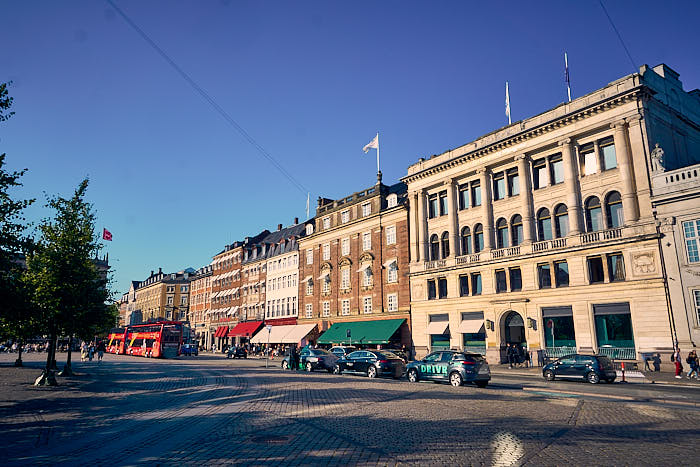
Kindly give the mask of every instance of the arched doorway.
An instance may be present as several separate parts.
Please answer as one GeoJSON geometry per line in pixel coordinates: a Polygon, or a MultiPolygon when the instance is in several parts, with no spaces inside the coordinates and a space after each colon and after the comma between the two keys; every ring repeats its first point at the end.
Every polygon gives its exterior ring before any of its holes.
{"type": "Polygon", "coordinates": [[[503,336],[505,344],[514,344],[525,345],[526,341],[525,334],[525,328],[523,319],[521,315],[515,311],[511,311],[505,315],[503,322],[503,336]]]}

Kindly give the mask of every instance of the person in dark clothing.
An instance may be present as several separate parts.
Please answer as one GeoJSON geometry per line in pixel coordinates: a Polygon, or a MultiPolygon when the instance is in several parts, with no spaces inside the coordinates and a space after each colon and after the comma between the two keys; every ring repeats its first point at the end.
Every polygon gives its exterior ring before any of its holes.
{"type": "Polygon", "coordinates": [[[102,361],[104,353],[106,350],[106,346],[104,341],[100,341],[97,345],[98,363],[102,361]]]}
{"type": "Polygon", "coordinates": [[[506,353],[509,366],[512,369],[514,365],[517,361],[517,351],[515,347],[515,344],[509,344],[507,347],[506,353]]]}
{"type": "Polygon", "coordinates": [[[290,369],[294,371],[298,370],[299,363],[299,359],[297,350],[297,346],[298,345],[294,344],[290,346],[290,369]]]}

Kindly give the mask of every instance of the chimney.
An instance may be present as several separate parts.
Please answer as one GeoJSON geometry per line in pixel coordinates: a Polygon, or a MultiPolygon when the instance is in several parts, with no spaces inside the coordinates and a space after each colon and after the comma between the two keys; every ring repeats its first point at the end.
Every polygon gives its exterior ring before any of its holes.
{"type": "Polygon", "coordinates": [[[150,272],[150,276],[153,276],[154,275],[154,271],[152,269],[150,272]]]}
{"type": "Polygon", "coordinates": [[[298,217],[295,217],[294,220],[294,225],[296,225],[300,222],[299,221],[298,217]]]}
{"type": "Polygon", "coordinates": [[[158,271],[160,275],[162,273],[162,269],[163,268],[159,267],[159,271],[158,271]]]}
{"type": "Polygon", "coordinates": [[[283,230],[282,229],[282,224],[280,224],[282,223],[278,224],[277,229],[279,231],[283,230]]]}

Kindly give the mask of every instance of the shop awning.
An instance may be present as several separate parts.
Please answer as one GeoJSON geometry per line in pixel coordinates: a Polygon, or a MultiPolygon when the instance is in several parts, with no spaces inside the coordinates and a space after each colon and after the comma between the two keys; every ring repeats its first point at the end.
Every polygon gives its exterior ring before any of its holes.
{"type": "Polygon", "coordinates": [[[446,331],[450,321],[436,321],[428,323],[427,332],[428,335],[443,335],[446,331]]]}
{"type": "Polygon", "coordinates": [[[484,321],[481,319],[476,319],[474,320],[465,320],[461,321],[458,331],[460,333],[480,333],[484,325],[484,321]]]}
{"type": "Polygon", "coordinates": [[[225,337],[228,332],[229,329],[228,326],[222,326],[218,327],[214,335],[214,337],[225,337]]]}
{"type": "MultiPolygon", "coordinates": [[[[273,343],[277,344],[282,343],[282,338],[288,333],[289,333],[293,325],[284,325],[280,326],[272,326],[271,330],[269,333],[269,343],[273,343]]],[[[251,343],[257,344],[268,343],[268,330],[264,327],[251,339],[251,343]]]]}
{"type": "Polygon", "coordinates": [[[285,335],[282,339],[281,343],[287,343],[291,344],[300,342],[303,339],[316,327],[316,323],[310,324],[292,325],[290,332],[285,335]]]}
{"type": "Polygon", "coordinates": [[[386,344],[399,327],[405,322],[405,319],[391,319],[387,320],[378,320],[334,323],[327,331],[322,334],[318,340],[318,344],[347,344],[351,343],[366,344],[386,344]],[[351,338],[347,337],[347,330],[350,330],[351,338]]]}
{"type": "Polygon", "coordinates": [[[228,332],[228,337],[235,337],[239,336],[244,337],[251,337],[255,335],[256,331],[262,326],[263,322],[261,321],[249,321],[239,323],[233,328],[228,332]]]}

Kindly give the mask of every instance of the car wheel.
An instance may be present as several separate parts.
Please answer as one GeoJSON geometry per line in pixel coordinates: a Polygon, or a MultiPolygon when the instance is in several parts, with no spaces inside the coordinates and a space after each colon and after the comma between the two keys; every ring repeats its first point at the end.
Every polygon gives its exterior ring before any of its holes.
{"type": "Polygon", "coordinates": [[[306,371],[311,372],[313,371],[313,368],[311,363],[309,362],[307,362],[305,367],[306,371]]]}
{"type": "Polygon", "coordinates": [[[474,383],[477,387],[481,388],[485,388],[488,384],[488,381],[477,381],[474,383]]]}
{"type": "Polygon", "coordinates": [[[342,372],[339,366],[340,365],[335,365],[332,370],[332,373],[338,375],[342,374],[342,372]]]}
{"type": "Polygon", "coordinates": [[[377,370],[375,366],[371,365],[367,370],[367,376],[370,378],[375,378],[377,374],[377,370]]]}
{"type": "Polygon", "coordinates": [[[600,380],[600,377],[594,372],[590,372],[586,375],[586,379],[589,383],[593,384],[597,384],[600,380]]]}
{"type": "Polygon", "coordinates": [[[412,369],[408,371],[407,377],[409,382],[414,383],[418,382],[419,379],[417,371],[414,369],[412,369]]]}
{"type": "Polygon", "coordinates": [[[461,375],[457,372],[452,372],[454,373],[451,373],[449,378],[451,386],[457,387],[461,386],[463,382],[463,379],[461,375]]]}
{"type": "Polygon", "coordinates": [[[553,371],[551,370],[546,370],[544,374],[545,379],[548,381],[554,381],[555,377],[555,375],[553,371]]]}
{"type": "Polygon", "coordinates": [[[287,360],[283,361],[281,365],[282,367],[282,369],[287,370],[289,367],[289,365],[287,361],[285,361],[287,360]]]}

